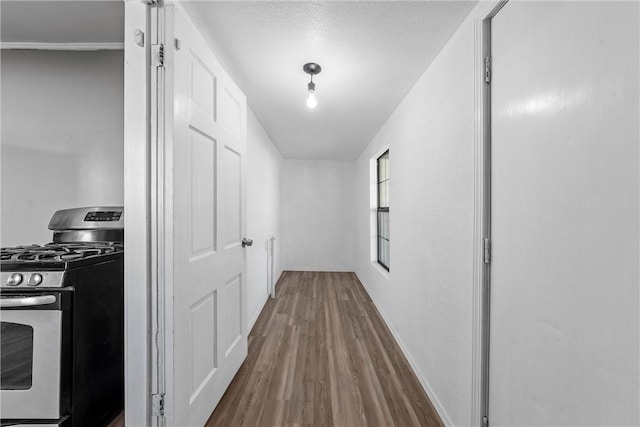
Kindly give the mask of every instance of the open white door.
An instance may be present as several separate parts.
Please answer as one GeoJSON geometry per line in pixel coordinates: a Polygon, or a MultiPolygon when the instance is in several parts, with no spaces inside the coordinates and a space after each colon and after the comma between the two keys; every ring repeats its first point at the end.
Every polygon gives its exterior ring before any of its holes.
{"type": "Polygon", "coordinates": [[[491,212],[492,218],[490,372],[489,426],[586,426],[639,425],[639,177],[639,2],[508,2],[492,20],[492,71],[491,212]]]}
{"type": "Polygon", "coordinates": [[[247,355],[246,314],[246,272],[243,239],[246,228],[245,199],[246,98],[223,69],[195,27],[177,4],[168,15],[168,25],[173,24],[174,42],[168,49],[173,49],[174,85],[173,98],[168,96],[168,102],[173,101],[173,147],[172,191],[165,197],[172,198],[173,220],[172,224],[173,256],[172,289],[173,297],[171,343],[173,371],[168,374],[169,424],[181,426],[200,426],[205,423],[247,355]]]}

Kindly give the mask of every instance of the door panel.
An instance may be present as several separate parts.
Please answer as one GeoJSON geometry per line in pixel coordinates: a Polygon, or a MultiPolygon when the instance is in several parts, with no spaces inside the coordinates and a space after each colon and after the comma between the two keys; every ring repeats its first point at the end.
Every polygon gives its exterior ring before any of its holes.
{"type": "Polygon", "coordinates": [[[193,51],[190,51],[191,56],[190,63],[192,71],[191,90],[191,98],[194,109],[199,109],[209,120],[216,121],[216,102],[217,98],[216,93],[217,80],[214,74],[200,59],[193,51]]]}
{"type": "Polygon", "coordinates": [[[225,356],[231,352],[242,337],[242,320],[241,316],[242,302],[242,277],[238,275],[227,282],[225,286],[225,298],[226,304],[224,308],[225,312],[225,356]]]}
{"type": "Polygon", "coordinates": [[[175,35],[181,48],[175,51],[174,124],[173,166],[174,256],[173,293],[174,425],[203,425],[213,410],[246,356],[247,350],[245,295],[246,291],[244,250],[240,244],[246,226],[244,164],[246,147],[246,99],[220,65],[200,35],[180,7],[174,9],[175,35]]]}
{"type": "Polygon", "coordinates": [[[191,385],[190,404],[197,397],[202,388],[206,385],[217,369],[216,336],[216,328],[217,292],[213,291],[196,303],[190,308],[191,314],[191,328],[190,345],[192,380],[191,385]]]}
{"type": "Polygon", "coordinates": [[[491,225],[492,235],[489,423],[493,426],[543,425],[638,425],[639,406],[639,197],[638,2],[520,2],[508,2],[492,20],[492,58],[491,225]]]}
{"type": "Polygon", "coordinates": [[[241,243],[241,217],[240,213],[241,207],[241,186],[242,182],[241,175],[241,155],[229,147],[225,147],[223,160],[225,171],[225,187],[226,191],[225,210],[226,228],[225,226],[226,240],[226,249],[241,243]]]}
{"type": "Polygon", "coordinates": [[[191,177],[190,187],[185,189],[190,196],[192,252],[191,262],[195,256],[211,254],[216,249],[215,234],[216,205],[215,197],[217,180],[216,173],[216,141],[207,135],[204,135],[190,128],[191,138],[191,162],[186,166],[190,169],[191,177]]]}

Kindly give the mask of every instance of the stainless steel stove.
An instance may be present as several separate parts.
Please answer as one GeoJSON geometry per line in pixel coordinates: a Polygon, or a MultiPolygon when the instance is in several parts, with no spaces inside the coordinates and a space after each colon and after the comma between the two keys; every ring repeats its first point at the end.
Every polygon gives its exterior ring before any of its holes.
{"type": "Polygon", "coordinates": [[[1,341],[0,414],[2,426],[103,426],[124,407],[124,317],[123,310],[124,244],[123,209],[119,207],[93,207],[57,211],[48,225],[53,234],[53,243],[2,248],[0,252],[0,335],[1,341]]]}

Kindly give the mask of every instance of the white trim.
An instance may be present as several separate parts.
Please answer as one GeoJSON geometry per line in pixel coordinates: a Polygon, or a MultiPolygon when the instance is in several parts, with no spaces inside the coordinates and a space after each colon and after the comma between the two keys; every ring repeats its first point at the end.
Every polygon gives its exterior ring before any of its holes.
{"type": "Polygon", "coordinates": [[[503,0],[481,2],[472,13],[474,29],[474,178],[474,219],[473,242],[473,280],[472,313],[471,396],[471,413],[470,426],[478,427],[482,425],[484,394],[483,372],[484,354],[483,317],[487,315],[485,306],[484,283],[485,270],[483,240],[488,231],[485,227],[486,218],[485,203],[485,174],[489,172],[485,170],[486,130],[488,91],[484,79],[484,58],[490,48],[486,32],[486,20],[491,19],[504,4],[503,0]]]}
{"type": "Polygon", "coordinates": [[[386,151],[390,151],[390,144],[387,144],[378,149],[370,159],[370,160],[377,161],[378,158],[383,155],[386,151]]]}
{"type": "Polygon", "coordinates": [[[320,267],[283,267],[283,272],[289,271],[296,272],[353,272],[356,271],[352,268],[342,268],[320,267]]]}
{"type": "Polygon", "coordinates": [[[473,244],[473,285],[472,308],[472,359],[471,392],[471,413],[470,426],[480,426],[483,412],[483,383],[482,379],[483,369],[483,330],[483,314],[484,310],[483,295],[484,256],[483,247],[485,213],[484,208],[484,182],[485,174],[484,159],[485,141],[484,136],[485,126],[484,63],[485,48],[484,29],[484,20],[486,16],[493,8],[493,6],[486,10],[481,10],[474,20],[474,154],[474,221],[473,244]]]}
{"type": "Polygon", "coordinates": [[[31,42],[2,42],[0,45],[0,49],[5,50],[42,50],[65,51],[87,51],[110,50],[124,50],[125,43],[53,43],[31,42]]]}
{"type": "Polygon", "coordinates": [[[157,208],[163,210],[162,227],[164,247],[163,252],[158,254],[158,261],[162,257],[162,264],[164,280],[163,288],[164,294],[164,347],[163,351],[164,363],[162,375],[164,382],[163,386],[165,395],[164,420],[160,425],[167,426],[174,425],[174,351],[173,333],[174,329],[174,230],[173,226],[174,208],[172,201],[174,190],[173,162],[174,158],[174,81],[175,49],[167,41],[174,39],[175,12],[174,8],[175,2],[160,2],[162,15],[157,22],[163,26],[157,34],[158,42],[165,43],[163,74],[162,85],[157,89],[162,92],[163,117],[162,121],[163,125],[162,133],[163,143],[163,164],[157,163],[160,168],[156,177],[158,194],[162,193],[162,199],[158,201],[157,208]]]}
{"type": "Polygon", "coordinates": [[[387,270],[382,267],[376,260],[371,262],[372,267],[384,278],[388,281],[390,280],[390,271],[387,270]]]}
{"type": "MultiPolygon", "coordinates": [[[[125,237],[125,296],[124,300],[125,318],[125,425],[149,426],[151,409],[150,400],[150,378],[151,374],[150,345],[151,341],[150,330],[150,248],[149,175],[149,155],[150,143],[149,124],[150,120],[149,99],[149,78],[150,52],[148,46],[139,47],[132,38],[127,41],[125,52],[124,81],[124,175],[125,237]]],[[[148,8],[141,2],[126,1],[124,31],[131,34],[136,28],[148,32],[148,8]]]]}
{"type": "Polygon", "coordinates": [[[475,90],[474,101],[474,219],[473,244],[473,285],[472,308],[472,340],[471,413],[470,426],[480,426],[482,415],[482,330],[483,295],[482,289],[483,283],[483,253],[482,249],[483,239],[484,209],[484,161],[483,157],[484,147],[484,124],[483,83],[481,77],[483,69],[483,31],[484,25],[481,19],[474,19],[474,26],[474,82],[475,90]]]}
{"type": "MultiPolygon", "coordinates": [[[[167,188],[165,182],[166,170],[172,167],[166,129],[171,129],[172,122],[167,120],[167,115],[172,115],[172,103],[168,103],[165,98],[167,92],[165,88],[167,73],[172,79],[172,68],[168,67],[151,67],[150,76],[150,110],[151,114],[150,127],[151,142],[150,147],[149,199],[150,209],[150,227],[151,323],[152,335],[151,352],[152,372],[150,390],[151,394],[164,394],[167,400],[167,370],[172,368],[171,359],[167,360],[167,345],[172,345],[171,336],[166,332],[168,327],[172,326],[173,313],[166,310],[167,298],[173,298],[172,289],[167,285],[173,267],[172,248],[172,223],[166,219],[173,217],[172,211],[167,207],[167,188]]],[[[144,41],[148,46],[164,43],[166,30],[164,2],[159,2],[150,9],[150,26],[144,41]]],[[[151,416],[151,427],[166,425],[166,420],[159,416],[151,416]]],[[[165,53],[165,64],[173,60],[172,53],[165,53]]],[[[165,416],[171,411],[166,409],[165,416]]]]}
{"type": "Polygon", "coordinates": [[[445,426],[452,426],[454,425],[443,406],[438,399],[425,377],[423,376],[408,349],[394,329],[390,321],[376,301],[373,297],[365,283],[354,273],[371,299],[378,312],[387,326],[406,359],[409,363],[414,374],[418,379],[420,383],[437,412],[445,426]]]}

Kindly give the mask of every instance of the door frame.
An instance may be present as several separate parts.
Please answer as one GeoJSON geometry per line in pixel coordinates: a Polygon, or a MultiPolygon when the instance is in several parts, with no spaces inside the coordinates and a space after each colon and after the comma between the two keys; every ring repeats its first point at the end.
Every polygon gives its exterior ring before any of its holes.
{"type": "Polygon", "coordinates": [[[491,215],[491,43],[491,20],[509,0],[501,0],[482,3],[474,21],[474,73],[475,78],[474,115],[474,230],[472,320],[472,356],[471,425],[487,427],[489,423],[489,370],[490,350],[489,346],[490,320],[490,287],[491,215]]]}
{"type": "Polygon", "coordinates": [[[151,347],[150,396],[151,406],[149,412],[151,426],[173,425],[167,422],[167,416],[171,409],[167,403],[167,366],[172,367],[171,354],[166,352],[168,335],[166,331],[172,327],[170,316],[166,316],[166,299],[172,300],[172,287],[169,285],[173,266],[171,221],[166,221],[173,216],[171,204],[166,202],[165,196],[173,188],[167,184],[172,158],[171,150],[172,120],[172,102],[166,100],[166,94],[172,94],[173,68],[173,50],[166,43],[171,26],[167,17],[169,8],[164,0],[145,0],[154,2],[151,8],[151,17],[150,40],[153,46],[161,46],[163,50],[160,64],[157,58],[152,58],[151,71],[151,107],[150,186],[150,252],[151,291],[150,295],[151,325],[151,334],[149,341],[151,347]]]}
{"type": "Polygon", "coordinates": [[[150,88],[149,84],[150,46],[146,40],[150,26],[149,7],[140,1],[128,0],[124,2],[125,12],[124,39],[124,167],[125,245],[127,249],[125,253],[124,307],[125,319],[125,425],[148,425],[149,401],[149,372],[150,368],[149,351],[150,346],[149,321],[149,290],[151,284],[149,274],[149,205],[147,201],[149,194],[149,155],[150,137],[149,133],[150,115],[149,106],[150,88]],[[134,35],[138,31],[138,38],[134,35]]]}
{"type": "Polygon", "coordinates": [[[163,231],[162,226],[163,182],[157,178],[163,174],[162,166],[158,164],[162,154],[164,120],[162,120],[164,68],[153,64],[152,45],[162,43],[164,31],[164,0],[124,0],[125,8],[124,44],[125,50],[125,109],[124,120],[125,160],[124,164],[125,182],[124,194],[125,204],[125,301],[125,425],[149,426],[164,425],[163,416],[154,416],[154,412],[161,411],[161,400],[154,399],[163,395],[164,380],[163,337],[163,313],[160,309],[164,288],[162,280],[163,231]]]}
{"type": "MultiPolygon", "coordinates": [[[[126,330],[127,353],[126,402],[126,425],[164,425],[173,418],[171,404],[164,408],[164,416],[152,416],[152,411],[161,401],[152,402],[152,393],[161,399],[171,390],[164,375],[166,366],[172,366],[170,334],[164,332],[171,329],[171,319],[165,315],[172,302],[171,223],[165,218],[172,218],[172,207],[166,204],[164,195],[172,191],[171,169],[167,163],[172,157],[172,132],[173,104],[165,100],[165,93],[172,93],[173,43],[167,44],[164,40],[173,40],[171,33],[172,6],[165,8],[162,0],[147,0],[147,24],[142,31],[150,36],[145,45],[144,62],[147,68],[144,85],[139,86],[132,103],[125,102],[125,176],[125,199],[127,230],[125,293],[125,310],[128,320],[126,330]],[[151,42],[165,44],[165,66],[156,68],[151,65],[151,42]],[[143,95],[147,101],[147,108],[140,111],[138,102],[143,95]],[[146,372],[145,381],[139,381],[140,372],[146,372]],[[142,167],[145,175],[138,173],[142,167]]],[[[474,20],[474,71],[475,75],[474,128],[474,226],[473,277],[471,426],[482,426],[489,407],[489,375],[490,265],[484,262],[484,238],[490,238],[491,214],[490,149],[491,145],[490,84],[485,83],[485,58],[491,56],[491,20],[509,0],[481,2],[474,20]]],[[[128,78],[139,83],[139,68],[125,66],[125,85],[128,78]]],[[[127,49],[133,42],[125,16],[125,61],[127,49]]],[[[141,0],[124,0],[132,3],[141,0]]],[[[169,403],[172,396],[166,396],[169,403]]]]}
{"type": "MultiPolygon", "coordinates": [[[[474,284],[473,315],[473,343],[472,352],[473,358],[472,379],[473,383],[472,396],[472,421],[470,425],[488,427],[491,423],[489,410],[490,398],[490,358],[492,351],[490,345],[491,307],[491,262],[484,264],[484,238],[489,237],[491,254],[492,185],[491,178],[492,139],[491,134],[492,123],[491,110],[491,88],[493,76],[488,84],[484,83],[484,57],[492,58],[492,20],[510,0],[499,0],[484,18],[478,18],[475,23],[474,33],[475,70],[476,74],[475,101],[474,172],[474,284]],[[487,417],[485,422],[482,417],[487,417]]],[[[497,350],[494,354],[500,354],[497,350]]]]}

